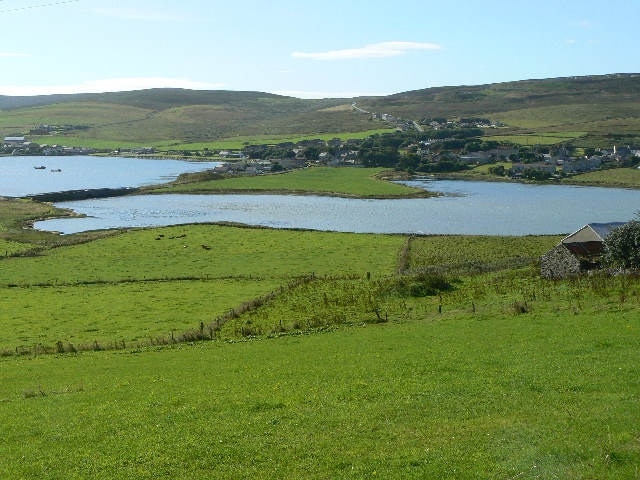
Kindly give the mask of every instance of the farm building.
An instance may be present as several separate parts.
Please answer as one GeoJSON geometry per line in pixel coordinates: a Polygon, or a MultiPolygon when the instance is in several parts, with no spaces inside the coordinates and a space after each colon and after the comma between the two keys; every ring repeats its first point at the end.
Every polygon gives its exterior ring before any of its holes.
{"type": "Polygon", "coordinates": [[[3,145],[7,146],[22,146],[25,142],[26,140],[24,136],[13,136],[11,137],[4,137],[3,145]]]}
{"type": "Polygon", "coordinates": [[[541,257],[541,275],[546,278],[557,279],[579,274],[585,271],[592,270],[599,267],[600,260],[604,250],[604,240],[612,230],[625,224],[622,222],[612,222],[610,223],[594,223],[588,224],[561,240],[559,244],[541,257]]]}

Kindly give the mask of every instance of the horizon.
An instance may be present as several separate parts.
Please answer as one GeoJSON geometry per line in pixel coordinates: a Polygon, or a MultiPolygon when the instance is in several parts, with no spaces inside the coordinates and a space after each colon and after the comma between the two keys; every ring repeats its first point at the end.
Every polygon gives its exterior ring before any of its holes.
{"type": "Polygon", "coordinates": [[[30,95],[9,95],[0,93],[0,97],[18,98],[55,96],[66,95],[107,94],[115,93],[138,92],[152,90],[176,90],[195,91],[214,92],[259,93],[270,94],[296,98],[304,100],[321,99],[338,99],[351,100],[362,97],[380,97],[389,96],[406,93],[413,91],[426,90],[433,88],[440,88],[475,87],[485,85],[491,85],[524,82],[531,82],[551,80],[586,78],[599,78],[621,76],[640,76],[640,72],[613,72],[613,73],[589,75],[541,78],[530,78],[485,84],[444,85],[421,88],[413,90],[393,92],[388,94],[372,95],[319,97],[302,97],[293,95],[274,92],[269,92],[257,90],[238,90],[219,88],[208,89],[200,88],[178,87],[156,87],[152,86],[144,88],[135,88],[119,90],[89,91],[67,92],[37,93],[30,95]]]}
{"type": "Polygon", "coordinates": [[[534,7],[524,1],[470,2],[463,6],[440,3],[432,5],[413,0],[396,7],[380,0],[369,1],[365,7],[333,0],[299,3],[288,0],[276,0],[267,6],[255,0],[232,2],[189,0],[182,2],[133,0],[125,7],[115,7],[102,0],[69,0],[46,3],[41,0],[1,0],[4,40],[0,55],[3,73],[0,79],[0,95],[19,96],[121,92],[160,88],[263,92],[305,99],[383,96],[436,87],[492,84],[531,80],[602,75],[640,71],[635,53],[638,42],[633,36],[635,19],[640,17],[640,5],[618,0],[607,2],[570,0],[560,3],[543,0],[534,7]]]}

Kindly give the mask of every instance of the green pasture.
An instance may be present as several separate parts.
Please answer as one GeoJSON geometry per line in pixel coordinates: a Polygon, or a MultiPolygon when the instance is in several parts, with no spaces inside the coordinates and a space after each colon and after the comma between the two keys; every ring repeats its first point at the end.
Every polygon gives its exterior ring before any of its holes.
{"type": "Polygon", "coordinates": [[[24,227],[33,221],[53,216],[63,216],[69,213],[49,204],[41,203],[26,199],[6,198],[0,198],[0,257],[25,252],[42,246],[53,239],[55,235],[44,232],[40,232],[24,227]]]}
{"type": "Polygon", "coordinates": [[[198,174],[182,176],[176,181],[170,184],[152,188],[152,192],[165,193],[214,193],[237,192],[282,192],[308,194],[328,194],[342,196],[369,197],[406,197],[431,195],[421,189],[411,188],[384,180],[386,170],[378,168],[346,168],[313,167],[276,174],[255,176],[243,176],[210,180],[200,180],[203,176],[198,174]]]}
{"type": "MultiPolygon", "coordinates": [[[[306,140],[314,140],[318,139],[327,141],[336,138],[346,141],[350,139],[363,139],[372,135],[390,132],[394,129],[375,129],[356,132],[345,132],[299,135],[284,134],[280,135],[265,135],[237,136],[209,141],[199,141],[195,142],[183,139],[172,138],[169,131],[168,136],[161,139],[153,132],[149,133],[148,140],[136,139],[128,139],[121,137],[117,140],[112,140],[108,138],[95,138],[93,132],[75,132],[64,135],[30,136],[29,138],[39,144],[75,146],[91,148],[99,150],[111,150],[132,148],[155,147],[159,153],[165,153],[173,151],[193,151],[202,152],[207,149],[213,152],[224,150],[240,150],[247,145],[264,144],[295,143],[306,140]]],[[[100,128],[106,132],[107,126],[100,128]]]]}
{"type": "Polygon", "coordinates": [[[201,322],[207,323],[248,299],[263,295],[279,287],[280,282],[273,279],[256,279],[230,278],[226,279],[203,279],[98,283],[79,285],[44,285],[36,287],[1,288],[0,307],[3,319],[1,341],[2,345],[29,349],[38,344],[51,348],[58,342],[78,348],[86,348],[97,343],[106,349],[114,346],[144,344],[152,343],[158,337],[165,339],[198,329],[201,322]]]}
{"type": "Polygon", "coordinates": [[[540,256],[558,243],[562,236],[545,236],[497,237],[449,235],[440,236],[416,237],[412,239],[406,268],[411,271],[417,271],[427,268],[434,268],[448,272],[460,272],[465,274],[494,269],[503,269],[518,266],[537,263],[540,256]]]}
{"type": "MultiPolygon", "coordinates": [[[[70,134],[68,135],[28,136],[33,141],[42,145],[59,145],[88,148],[100,151],[113,151],[119,149],[142,148],[151,146],[155,144],[142,141],[127,141],[103,139],[93,138],[89,136],[83,136],[80,134],[70,134]]],[[[175,140],[167,142],[177,142],[175,140]]]]}
{"type": "Polygon", "coordinates": [[[241,136],[226,138],[209,142],[184,143],[178,147],[177,145],[165,142],[160,143],[157,145],[162,151],[169,147],[201,151],[207,148],[210,150],[239,150],[248,145],[265,144],[296,143],[307,140],[321,140],[328,141],[335,138],[338,138],[344,141],[352,139],[364,139],[376,134],[381,134],[395,131],[394,129],[385,128],[381,129],[375,129],[356,132],[343,132],[300,135],[282,134],[284,135],[263,135],[241,136]]]}
{"type": "Polygon", "coordinates": [[[493,114],[495,119],[506,124],[511,127],[542,129],[553,127],[555,131],[590,131],[592,128],[575,128],[581,125],[591,127],[602,121],[614,121],[619,122],[625,119],[634,119],[637,124],[637,107],[632,103],[617,102],[611,104],[605,103],[589,104],[565,104],[554,106],[540,106],[507,111],[493,114]]]}
{"type": "MultiPolygon", "coordinates": [[[[0,478],[76,479],[241,478],[263,479],[296,478],[606,479],[635,478],[640,467],[640,427],[637,420],[640,385],[640,277],[594,275],[553,282],[540,278],[538,258],[559,241],[559,236],[494,237],[478,236],[407,236],[276,230],[215,225],[187,225],[78,236],[50,237],[39,240],[37,255],[0,258],[0,478]],[[216,334],[182,341],[184,331],[212,332],[216,334]],[[217,319],[230,311],[237,312],[220,325],[217,319]]],[[[24,210],[15,217],[0,211],[5,232],[34,216],[35,204],[18,203],[24,210]]]]}
{"type": "Polygon", "coordinates": [[[617,187],[640,188],[640,171],[636,168],[617,168],[585,173],[569,177],[563,181],[574,184],[582,184],[609,187],[617,187]]]}
{"type": "Polygon", "coordinates": [[[527,146],[543,146],[554,145],[574,141],[586,135],[586,132],[560,132],[544,133],[540,133],[501,135],[497,135],[485,136],[486,140],[489,140],[527,146]]]}
{"type": "MultiPolygon", "coordinates": [[[[560,236],[497,237],[475,236],[426,236],[408,238],[398,257],[397,270],[402,272],[409,288],[420,288],[420,275],[441,277],[449,283],[450,288],[428,295],[408,296],[398,289],[401,277],[380,276],[352,278],[336,277],[312,282],[280,296],[268,304],[228,322],[221,333],[225,339],[249,334],[268,335],[340,324],[351,324],[360,322],[377,323],[382,321],[427,318],[440,313],[438,305],[447,304],[445,311],[455,308],[458,314],[465,314],[472,309],[473,302],[478,301],[478,308],[482,303],[478,288],[486,288],[484,282],[493,281],[491,275],[524,267],[525,282],[536,280],[536,273],[531,274],[540,256],[558,243],[560,236]]],[[[516,297],[507,301],[505,305],[489,303],[488,307],[492,313],[501,314],[512,307],[512,303],[520,300],[520,292],[515,290],[516,297]]]]}
{"type": "Polygon", "coordinates": [[[80,244],[43,250],[37,256],[5,258],[1,263],[0,292],[1,332],[0,349],[28,348],[40,344],[50,348],[58,341],[84,345],[94,342],[107,345],[123,340],[144,342],[150,338],[193,330],[245,302],[267,294],[297,278],[310,275],[372,276],[376,278],[394,271],[396,254],[404,240],[401,236],[365,235],[258,229],[207,225],[194,225],[146,230],[135,230],[80,244]]]}
{"type": "MultiPolygon", "coordinates": [[[[141,121],[151,112],[146,109],[118,104],[113,104],[98,102],[74,102],[72,103],[63,103],[15,110],[3,111],[0,117],[0,131],[7,131],[15,129],[26,134],[26,131],[44,124],[61,126],[68,125],[91,127],[99,127],[141,121]]],[[[80,135],[80,131],[74,130],[73,135],[80,135]]]]}
{"type": "Polygon", "coordinates": [[[444,295],[442,313],[436,313],[437,298],[407,299],[406,314],[383,324],[356,323],[310,335],[289,335],[238,343],[209,342],[158,348],[0,359],[0,420],[3,426],[0,476],[8,478],[218,478],[478,478],[605,479],[634,478],[640,461],[637,403],[640,389],[637,346],[640,339],[638,280],[620,278],[610,283],[594,278],[571,282],[546,282],[525,269],[507,274],[494,272],[464,279],[456,291],[444,295]],[[527,310],[513,308],[512,299],[527,304],[527,310]]]}

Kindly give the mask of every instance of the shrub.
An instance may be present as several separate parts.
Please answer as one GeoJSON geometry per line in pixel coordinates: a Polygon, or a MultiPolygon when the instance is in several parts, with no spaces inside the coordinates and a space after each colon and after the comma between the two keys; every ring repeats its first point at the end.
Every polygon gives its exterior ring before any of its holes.
{"type": "Polygon", "coordinates": [[[603,264],[611,268],[630,269],[640,269],[640,221],[633,220],[612,230],[607,236],[604,243],[604,249],[605,253],[603,259],[603,264]]]}
{"type": "Polygon", "coordinates": [[[420,273],[413,275],[404,275],[396,278],[382,288],[382,293],[393,294],[403,297],[421,297],[437,295],[441,292],[452,290],[453,286],[451,282],[442,275],[438,273],[420,273]]]}

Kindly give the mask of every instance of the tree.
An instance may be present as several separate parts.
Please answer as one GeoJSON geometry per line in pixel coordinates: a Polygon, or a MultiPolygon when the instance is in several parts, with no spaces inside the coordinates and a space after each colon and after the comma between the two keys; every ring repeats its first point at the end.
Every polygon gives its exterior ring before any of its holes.
{"type": "Polygon", "coordinates": [[[306,148],[305,149],[303,153],[305,159],[310,160],[318,160],[319,156],[321,152],[320,148],[319,148],[315,146],[310,146],[306,148]]]}
{"type": "Polygon", "coordinates": [[[633,220],[614,229],[606,236],[604,243],[604,252],[603,263],[607,266],[614,268],[631,269],[640,269],[640,220],[633,220]]]}
{"type": "Polygon", "coordinates": [[[505,176],[507,172],[504,166],[505,165],[498,165],[490,167],[489,168],[489,173],[499,176],[505,176]]]}

